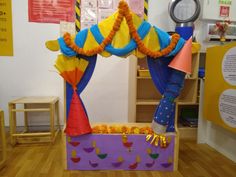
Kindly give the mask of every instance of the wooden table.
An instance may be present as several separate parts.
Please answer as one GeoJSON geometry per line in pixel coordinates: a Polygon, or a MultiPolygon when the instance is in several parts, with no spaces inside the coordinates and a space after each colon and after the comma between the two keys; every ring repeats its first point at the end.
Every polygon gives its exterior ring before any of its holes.
{"type": "Polygon", "coordinates": [[[9,102],[9,112],[10,128],[10,132],[11,144],[14,145],[17,143],[45,142],[45,137],[49,137],[49,141],[53,143],[54,143],[56,137],[60,129],[59,116],[59,99],[60,98],[56,97],[51,96],[53,97],[23,97],[9,102]],[[28,125],[28,112],[49,112],[50,114],[50,131],[46,132],[29,132],[28,125]],[[24,114],[24,131],[20,133],[16,131],[17,124],[16,121],[16,112],[23,112],[24,114]],[[55,114],[56,112],[57,122],[57,128],[55,128],[55,114]],[[17,108],[17,105],[23,105],[23,108],[17,108]],[[44,136],[44,140],[42,139],[44,136]]]}
{"type": "Polygon", "coordinates": [[[4,114],[2,110],[0,110],[0,134],[2,145],[1,151],[2,155],[2,159],[0,159],[0,169],[5,165],[6,159],[6,142],[5,131],[4,118],[4,114]]]}

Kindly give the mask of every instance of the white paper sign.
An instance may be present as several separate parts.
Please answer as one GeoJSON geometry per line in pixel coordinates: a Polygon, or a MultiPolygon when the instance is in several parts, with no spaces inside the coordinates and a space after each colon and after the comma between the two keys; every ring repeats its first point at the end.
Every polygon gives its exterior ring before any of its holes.
{"type": "Polygon", "coordinates": [[[88,22],[97,23],[97,8],[85,8],[81,10],[81,23],[88,22]]]}
{"type": "Polygon", "coordinates": [[[113,8],[113,0],[98,0],[98,8],[102,8],[111,9],[113,8]]]}
{"type": "Polygon", "coordinates": [[[221,118],[224,122],[224,123],[233,128],[236,128],[236,90],[234,89],[227,89],[229,90],[225,90],[220,96],[219,103],[219,109],[221,117],[221,118]]]}
{"type": "Polygon", "coordinates": [[[97,0],[81,0],[81,7],[82,9],[87,8],[97,8],[97,0]]]}
{"type": "Polygon", "coordinates": [[[222,73],[225,81],[231,85],[236,86],[236,47],[231,48],[227,53],[226,53],[222,62],[222,73]]]}

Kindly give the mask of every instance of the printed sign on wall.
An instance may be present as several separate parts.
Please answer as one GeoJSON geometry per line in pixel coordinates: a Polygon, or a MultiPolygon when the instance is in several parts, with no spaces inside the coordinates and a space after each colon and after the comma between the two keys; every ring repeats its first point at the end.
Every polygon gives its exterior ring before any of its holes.
{"type": "Polygon", "coordinates": [[[207,49],[206,62],[206,76],[204,94],[204,108],[203,112],[206,119],[215,123],[231,131],[236,132],[236,43],[231,43],[231,44],[220,46],[212,47],[207,49]]]}
{"type": "Polygon", "coordinates": [[[230,6],[220,6],[220,17],[229,17],[230,10],[230,6]]]}
{"type": "Polygon", "coordinates": [[[74,11],[75,4],[75,0],[28,0],[28,5],[29,21],[31,22],[50,23],[60,23],[60,21],[74,22],[75,18],[75,9],[74,11]]]}
{"type": "MultiPolygon", "coordinates": [[[[105,19],[116,11],[120,0],[81,0],[81,27],[82,29],[91,27],[92,25],[96,24],[101,21],[105,19]]],[[[144,0],[127,0],[128,3],[130,8],[132,9],[132,11],[142,18],[143,18],[144,14],[144,0]]]]}
{"type": "Polygon", "coordinates": [[[0,0],[0,37],[0,56],[13,56],[13,47],[12,30],[12,13],[11,4],[11,0],[0,0]]]}

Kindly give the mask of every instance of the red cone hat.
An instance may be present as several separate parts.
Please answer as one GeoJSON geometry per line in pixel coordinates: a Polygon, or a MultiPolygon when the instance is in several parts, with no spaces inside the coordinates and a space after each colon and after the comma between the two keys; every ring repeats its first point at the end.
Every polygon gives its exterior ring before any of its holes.
{"type": "Polygon", "coordinates": [[[69,113],[66,126],[65,133],[69,136],[77,136],[90,133],[92,132],[87,115],[88,114],[86,114],[81,101],[76,91],[74,91],[72,96],[69,113]]]}
{"type": "Polygon", "coordinates": [[[187,40],[185,44],[181,50],[170,63],[169,66],[170,67],[180,71],[184,72],[188,74],[191,74],[192,67],[191,69],[192,63],[192,37],[187,40]]]}

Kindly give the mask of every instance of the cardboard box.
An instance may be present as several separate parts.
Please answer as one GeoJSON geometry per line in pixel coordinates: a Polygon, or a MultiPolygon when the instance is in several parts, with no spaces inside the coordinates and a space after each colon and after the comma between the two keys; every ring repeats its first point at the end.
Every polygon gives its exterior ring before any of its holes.
{"type": "Polygon", "coordinates": [[[150,142],[146,142],[146,135],[142,134],[134,134],[128,135],[124,138],[122,134],[90,134],[77,137],[67,137],[66,142],[67,170],[149,170],[170,171],[174,171],[174,158],[176,153],[175,148],[176,135],[169,135],[167,138],[167,145],[164,149],[164,147],[151,145],[150,142]]]}

